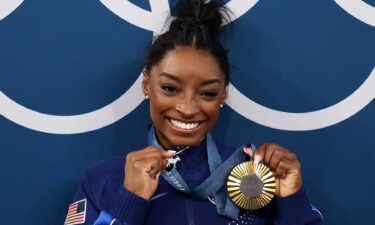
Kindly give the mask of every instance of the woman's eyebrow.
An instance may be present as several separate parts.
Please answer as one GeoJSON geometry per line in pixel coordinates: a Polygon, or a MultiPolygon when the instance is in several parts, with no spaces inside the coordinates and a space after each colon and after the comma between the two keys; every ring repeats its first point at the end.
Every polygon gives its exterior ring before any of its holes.
{"type": "Polygon", "coordinates": [[[218,83],[220,86],[221,82],[219,79],[208,79],[210,80],[205,80],[200,83],[203,85],[207,85],[215,83],[218,83]]]}
{"type": "Polygon", "coordinates": [[[160,77],[164,76],[165,77],[173,80],[177,82],[181,82],[181,79],[178,77],[174,75],[164,72],[160,74],[160,77]]]}
{"type": "MultiPolygon", "coordinates": [[[[164,77],[163,76],[169,79],[173,80],[177,82],[181,82],[181,79],[177,76],[164,72],[160,74],[160,77],[164,77]]],[[[209,80],[205,80],[201,82],[201,85],[207,85],[215,83],[221,84],[221,81],[218,79],[207,79],[209,80]]]]}

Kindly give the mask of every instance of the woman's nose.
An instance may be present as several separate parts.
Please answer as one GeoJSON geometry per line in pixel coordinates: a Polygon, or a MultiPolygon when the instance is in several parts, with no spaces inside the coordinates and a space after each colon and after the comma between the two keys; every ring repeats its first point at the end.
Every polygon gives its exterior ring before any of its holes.
{"type": "Polygon", "coordinates": [[[178,104],[177,103],[175,107],[178,112],[185,118],[190,118],[199,113],[199,107],[197,103],[193,100],[189,100],[178,104]]]}

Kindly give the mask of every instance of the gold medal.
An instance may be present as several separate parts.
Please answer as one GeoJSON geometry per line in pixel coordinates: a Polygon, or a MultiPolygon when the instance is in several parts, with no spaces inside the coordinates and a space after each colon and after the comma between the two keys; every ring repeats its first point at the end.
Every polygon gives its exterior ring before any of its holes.
{"type": "Polygon", "coordinates": [[[231,172],[228,178],[227,185],[228,194],[232,201],[238,206],[244,209],[249,210],[253,210],[261,208],[268,204],[272,199],[276,190],[276,183],[275,178],[273,174],[268,167],[261,163],[255,163],[251,161],[247,161],[236,166],[231,172]]]}

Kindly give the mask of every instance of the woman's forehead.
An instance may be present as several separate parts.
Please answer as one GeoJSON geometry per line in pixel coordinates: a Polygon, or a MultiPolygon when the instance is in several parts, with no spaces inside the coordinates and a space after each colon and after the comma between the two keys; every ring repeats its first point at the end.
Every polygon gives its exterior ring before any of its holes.
{"type": "Polygon", "coordinates": [[[181,79],[187,78],[192,79],[215,79],[224,80],[224,75],[220,68],[218,62],[211,53],[206,50],[193,48],[194,47],[180,47],[168,52],[164,57],[159,64],[155,65],[154,71],[158,75],[165,73],[170,74],[177,77],[181,79]]]}

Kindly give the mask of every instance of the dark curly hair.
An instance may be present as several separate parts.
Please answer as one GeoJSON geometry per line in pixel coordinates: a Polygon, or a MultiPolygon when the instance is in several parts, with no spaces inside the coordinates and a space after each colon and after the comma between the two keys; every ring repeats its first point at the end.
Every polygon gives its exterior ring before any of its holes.
{"type": "Polygon", "coordinates": [[[145,72],[149,73],[152,67],[161,61],[166,53],[174,49],[179,46],[191,46],[200,49],[208,50],[216,59],[221,69],[225,75],[225,84],[229,84],[229,76],[230,72],[227,51],[217,39],[218,34],[222,23],[229,21],[229,10],[224,7],[224,3],[219,0],[212,0],[208,2],[204,0],[180,0],[172,10],[170,19],[171,19],[169,30],[156,38],[150,46],[149,46],[145,63],[145,72]]]}

